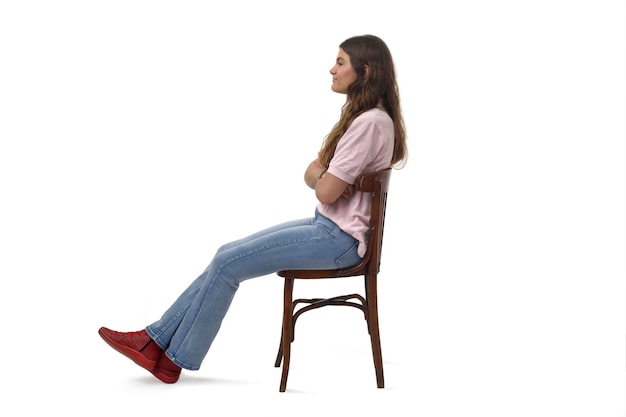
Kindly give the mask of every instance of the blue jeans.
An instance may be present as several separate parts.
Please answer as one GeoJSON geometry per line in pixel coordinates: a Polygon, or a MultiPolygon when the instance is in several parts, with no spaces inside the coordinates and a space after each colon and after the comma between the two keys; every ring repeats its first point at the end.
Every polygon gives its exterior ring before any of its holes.
{"type": "Polygon", "coordinates": [[[190,370],[198,370],[214,339],[226,314],[240,283],[248,279],[270,274],[285,269],[330,269],[353,266],[362,260],[357,253],[358,243],[354,238],[340,229],[334,222],[319,214],[316,209],[315,218],[292,221],[278,225],[225,245],[220,248],[207,268],[179,297],[160,319],[146,327],[147,332],[173,362],[182,368],[190,370]]]}

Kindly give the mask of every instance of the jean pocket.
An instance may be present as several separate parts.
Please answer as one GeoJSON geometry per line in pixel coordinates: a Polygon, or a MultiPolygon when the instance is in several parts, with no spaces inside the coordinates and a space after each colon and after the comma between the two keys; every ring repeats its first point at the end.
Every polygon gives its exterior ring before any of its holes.
{"type": "Polygon", "coordinates": [[[337,268],[345,268],[353,266],[359,263],[362,259],[358,254],[358,246],[359,244],[357,240],[349,250],[342,255],[335,261],[337,268]]]}

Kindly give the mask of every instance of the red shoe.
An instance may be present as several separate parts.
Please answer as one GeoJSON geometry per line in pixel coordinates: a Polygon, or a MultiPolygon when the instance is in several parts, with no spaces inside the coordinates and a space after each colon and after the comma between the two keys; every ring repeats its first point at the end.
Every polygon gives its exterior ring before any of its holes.
{"type": "Polygon", "coordinates": [[[178,380],[181,373],[181,368],[170,360],[163,350],[155,368],[150,371],[154,376],[163,382],[169,384],[174,383],[178,380]]]}
{"type": "Polygon", "coordinates": [[[117,332],[101,326],[99,333],[106,343],[116,350],[132,360],[140,366],[150,371],[154,369],[163,350],[152,340],[145,330],[133,332],[117,332]]]}

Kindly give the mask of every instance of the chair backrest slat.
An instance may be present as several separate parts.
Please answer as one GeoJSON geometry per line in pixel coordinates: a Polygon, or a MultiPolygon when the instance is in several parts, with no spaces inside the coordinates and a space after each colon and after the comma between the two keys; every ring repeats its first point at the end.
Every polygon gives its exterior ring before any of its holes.
{"type": "Polygon", "coordinates": [[[380,268],[386,209],[388,191],[391,173],[391,167],[381,171],[364,174],[358,177],[355,185],[359,191],[371,193],[370,229],[366,254],[366,258],[368,263],[368,273],[378,273],[380,268]]]}

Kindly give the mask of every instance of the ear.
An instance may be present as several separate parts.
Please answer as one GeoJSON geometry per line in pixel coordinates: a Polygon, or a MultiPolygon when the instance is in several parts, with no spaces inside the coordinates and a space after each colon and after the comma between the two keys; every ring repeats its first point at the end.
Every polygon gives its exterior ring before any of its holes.
{"type": "Polygon", "coordinates": [[[369,76],[369,67],[368,65],[364,65],[365,71],[364,79],[367,79],[369,76]]]}

